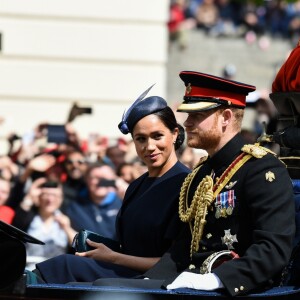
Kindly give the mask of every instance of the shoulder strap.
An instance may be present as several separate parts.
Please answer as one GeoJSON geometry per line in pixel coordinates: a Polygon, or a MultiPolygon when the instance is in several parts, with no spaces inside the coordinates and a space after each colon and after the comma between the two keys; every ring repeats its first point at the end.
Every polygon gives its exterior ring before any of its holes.
{"type": "Polygon", "coordinates": [[[255,157],[256,158],[261,158],[267,154],[268,153],[270,153],[274,155],[275,156],[277,156],[276,153],[275,153],[269,149],[259,145],[260,144],[247,144],[243,146],[241,150],[244,152],[249,154],[255,157]]]}

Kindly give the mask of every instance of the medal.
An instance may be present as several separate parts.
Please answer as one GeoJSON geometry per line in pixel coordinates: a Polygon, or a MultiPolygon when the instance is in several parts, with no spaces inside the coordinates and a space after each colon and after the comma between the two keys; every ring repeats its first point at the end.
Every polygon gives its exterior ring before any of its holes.
{"type": "Polygon", "coordinates": [[[216,208],[215,216],[218,220],[220,218],[221,214],[221,210],[219,206],[217,207],[216,208]]]}
{"type": "Polygon", "coordinates": [[[233,209],[235,205],[234,200],[234,190],[230,190],[229,192],[228,190],[228,206],[226,210],[227,215],[232,215],[233,209]]]}
{"type": "Polygon", "coordinates": [[[221,206],[221,217],[226,218],[227,216],[226,211],[226,207],[228,196],[227,194],[229,193],[227,192],[223,193],[220,194],[221,206]]]}
{"type": "Polygon", "coordinates": [[[231,205],[227,207],[226,211],[227,215],[232,215],[233,209],[233,208],[231,205]]]}
{"type": "Polygon", "coordinates": [[[216,209],[215,216],[217,219],[222,217],[223,218],[228,218],[226,217],[232,215],[234,207],[235,207],[235,201],[234,190],[230,190],[219,194],[216,198],[215,205],[216,209]]]}
{"type": "Polygon", "coordinates": [[[232,235],[230,231],[230,229],[226,230],[224,230],[225,234],[224,235],[221,239],[222,239],[222,243],[226,245],[228,249],[234,249],[233,244],[234,242],[238,242],[237,237],[236,239],[236,235],[232,235]]]}
{"type": "Polygon", "coordinates": [[[221,217],[226,218],[227,216],[226,212],[226,208],[224,206],[221,210],[221,217]]]}
{"type": "Polygon", "coordinates": [[[219,196],[218,198],[217,196],[215,205],[216,209],[215,216],[218,220],[220,218],[221,214],[221,204],[219,196]]]}

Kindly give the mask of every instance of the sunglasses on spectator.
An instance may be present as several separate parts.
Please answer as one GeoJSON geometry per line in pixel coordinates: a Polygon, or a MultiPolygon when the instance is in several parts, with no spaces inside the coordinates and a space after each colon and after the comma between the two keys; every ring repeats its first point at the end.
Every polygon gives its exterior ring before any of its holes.
{"type": "Polygon", "coordinates": [[[74,163],[82,164],[86,163],[86,161],[82,159],[80,160],[76,160],[68,159],[64,162],[66,162],[66,164],[76,164],[74,163]]]}

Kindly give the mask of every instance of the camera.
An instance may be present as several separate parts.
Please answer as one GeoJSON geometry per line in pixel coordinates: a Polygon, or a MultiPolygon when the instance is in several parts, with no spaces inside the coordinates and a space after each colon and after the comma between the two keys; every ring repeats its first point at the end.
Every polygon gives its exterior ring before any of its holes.
{"type": "Polygon", "coordinates": [[[84,114],[92,114],[92,108],[90,107],[80,107],[76,104],[78,103],[74,103],[69,113],[69,115],[67,121],[68,122],[72,122],[76,117],[81,115],[84,114]]]}

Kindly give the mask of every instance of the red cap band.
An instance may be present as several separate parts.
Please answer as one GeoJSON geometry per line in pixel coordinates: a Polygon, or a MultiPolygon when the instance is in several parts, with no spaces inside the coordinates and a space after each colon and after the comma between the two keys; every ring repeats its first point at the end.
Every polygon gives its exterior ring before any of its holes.
{"type": "MultiPolygon", "coordinates": [[[[219,98],[225,100],[232,102],[230,103],[232,104],[244,107],[246,106],[245,102],[246,100],[246,96],[244,95],[234,93],[230,92],[213,89],[205,88],[194,86],[188,85],[186,88],[185,96],[192,97],[206,97],[219,98]]],[[[212,101],[213,103],[213,98],[212,101]]]]}

